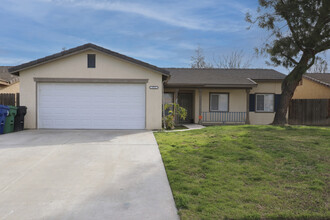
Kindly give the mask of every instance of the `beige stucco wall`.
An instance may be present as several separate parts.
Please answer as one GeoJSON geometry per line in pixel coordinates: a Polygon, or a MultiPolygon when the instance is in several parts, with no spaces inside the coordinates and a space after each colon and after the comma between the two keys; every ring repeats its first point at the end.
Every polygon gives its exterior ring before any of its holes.
{"type": "Polygon", "coordinates": [[[20,83],[18,82],[11,85],[7,86],[0,85],[0,93],[19,93],[19,87],[20,83]]]}
{"type": "MultiPolygon", "coordinates": [[[[229,95],[229,111],[232,112],[245,112],[246,110],[246,94],[245,90],[239,89],[209,89],[205,90],[202,90],[202,112],[209,112],[210,107],[210,103],[209,96],[210,98],[210,93],[228,93],[229,95]]],[[[195,106],[197,110],[199,107],[199,94],[197,90],[196,92],[195,101],[195,106]]],[[[198,111],[196,111],[195,118],[195,122],[198,122],[198,111]]]]}
{"type": "Polygon", "coordinates": [[[63,58],[32,68],[20,72],[20,91],[21,105],[24,105],[28,107],[26,118],[26,128],[32,129],[36,128],[37,112],[36,102],[37,98],[36,91],[36,83],[34,80],[35,77],[62,78],[99,78],[122,79],[147,79],[149,80],[146,86],[146,129],[161,129],[162,103],[162,77],[161,73],[148,69],[136,64],[131,63],[115,57],[93,50],[89,50],[63,58]],[[87,54],[90,53],[96,54],[96,68],[87,68],[87,54]],[[149,89],[150,85],[159,87],[159,89],[149,89]]]}
{"type": "Polygon", "coordinates": [[[297,87],[294,94],[293,99],[330,99],[330,87],[328,87],[319,83],[313,81],[309,79],[303,78],[302,81],[302,85],[297,86],[297,87]]]}
{"type": "MultiPolygon", "coordinates": [[[[202,112],[209,112],[209,99],[210,93],[229,93],[229,111],[234,112],[245,112],[246,110],[246,94],[245,90],[241,89],[202,89],[202,112]]],[[[198,120],[199,114],[199,93],[197,89],[181,89],[178,91],[183,92],[192,92],[194,95],[194,119],[195,123],[197,123],[199,119],[198,120]]],[[[175,92],[175,89],[165,88],[165,92],[175,92]]]]}
{"type": "MultiPolygon", "coordinates": [[[[258,86],[252,89],[250,93],[252,94],[259,93],[268,93],[281,94],[281,82],[258,82],[258,86]]],[[[272,123],[275,115],[275,113],[259,112],[250,112],[250,123],[258,125],[258,124],[263,125],[272,123]]]]}
{"type": "MultiPolygon", "coordinates": [[[[202,112],[209,112],[209,97],[210,93],[229,93],[229,112],[246,112],[246,89],[202,89],[202,112]]],[[[258,82],[258,86],[253,88],[250,92],[251,94],[258,93],[268,93],[281,94],[281,82],[258,82]]],[[[249,112],[250,122],[252,124],[270,124],[273,120],[275,113],[261,113],[249,112]]],[[[199,93],[197,89],[180,89],[179,92],[189,91],[193,91],[194,95],[194,120],[196,124],[198,122],[199,112],[199,93]]],[[[175,92],[175,89],[171,88],[165,88],[165,92],[175,92]]]]}

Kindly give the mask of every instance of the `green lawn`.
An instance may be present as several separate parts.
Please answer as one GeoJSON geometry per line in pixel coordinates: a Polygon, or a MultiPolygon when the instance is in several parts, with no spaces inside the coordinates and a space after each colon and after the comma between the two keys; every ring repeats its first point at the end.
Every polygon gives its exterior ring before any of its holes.
{"type": "Polygon", "coordinates": [[[329,204],[330,184],[329,180],[330,174],[330,127],[306,127],[294,126],[286,127],[264,126],[214,126],[199,130],[167,133],[163,132],[155,133],[160,149],[176,204],[182,219],[311,219],[330,218],[329,204]]]}

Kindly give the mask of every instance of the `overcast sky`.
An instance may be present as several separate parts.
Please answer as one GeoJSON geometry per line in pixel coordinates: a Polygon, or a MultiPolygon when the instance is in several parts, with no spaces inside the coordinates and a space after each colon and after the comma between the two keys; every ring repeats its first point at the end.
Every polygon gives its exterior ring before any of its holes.
{"type": "Polygon", "coordinates": [[[265,58],[256,58],[254,54],[254,48],[260,46],[267,37],[267,33],[255,27],[247,31],[248,24],[244,20],[246,11],[255,12],[258,5],[257,0],[188,0],[182,1],[172,0],[67,0],[0,0],[0,65],[16,65],[52,54],[61,51],[64,47],[68,49],[90,42],[109,49],[141,60],[160,67],[190,67],[190,59],[198,45],[203,48],[206,56],[209,60],[222,55],[227,55],[234,51],[243,50],[247,57],[253,58],[251,68],[273,68],[285,73],[289,72],[284,68],[277,68],[265,65],[265,58]]]}

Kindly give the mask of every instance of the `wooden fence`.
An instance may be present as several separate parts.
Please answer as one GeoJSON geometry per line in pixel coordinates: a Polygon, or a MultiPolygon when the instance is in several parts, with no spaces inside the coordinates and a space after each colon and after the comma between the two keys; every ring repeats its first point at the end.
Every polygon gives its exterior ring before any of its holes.
{"type": "Polygon", "coordinates": [[[289,124],[296,125],[330,125],[330,99],[294,99],[290,101],[289,112],[289,124]]]}
{"type": "Polygon", "coordinates": [[[12,93],[3,93],[5,94],[0,94],[0,104],[2,105],[6,105],[19,106],[19,93],[16,94],[12,93]]]}

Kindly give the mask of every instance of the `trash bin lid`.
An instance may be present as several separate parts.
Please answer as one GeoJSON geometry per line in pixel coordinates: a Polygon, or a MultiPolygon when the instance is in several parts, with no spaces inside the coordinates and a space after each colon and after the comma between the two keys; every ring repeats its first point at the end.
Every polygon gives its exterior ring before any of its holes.
{"type": "Polygon", "coordinates": [[[0,105],[0,109],[9,110],[9,107],[4,105],[0,105]]]}
{"type": "Polygon", "coordinates": [[[15,106],[7,106],[12,110],[16,110],[19,109],[15,106]]]}

